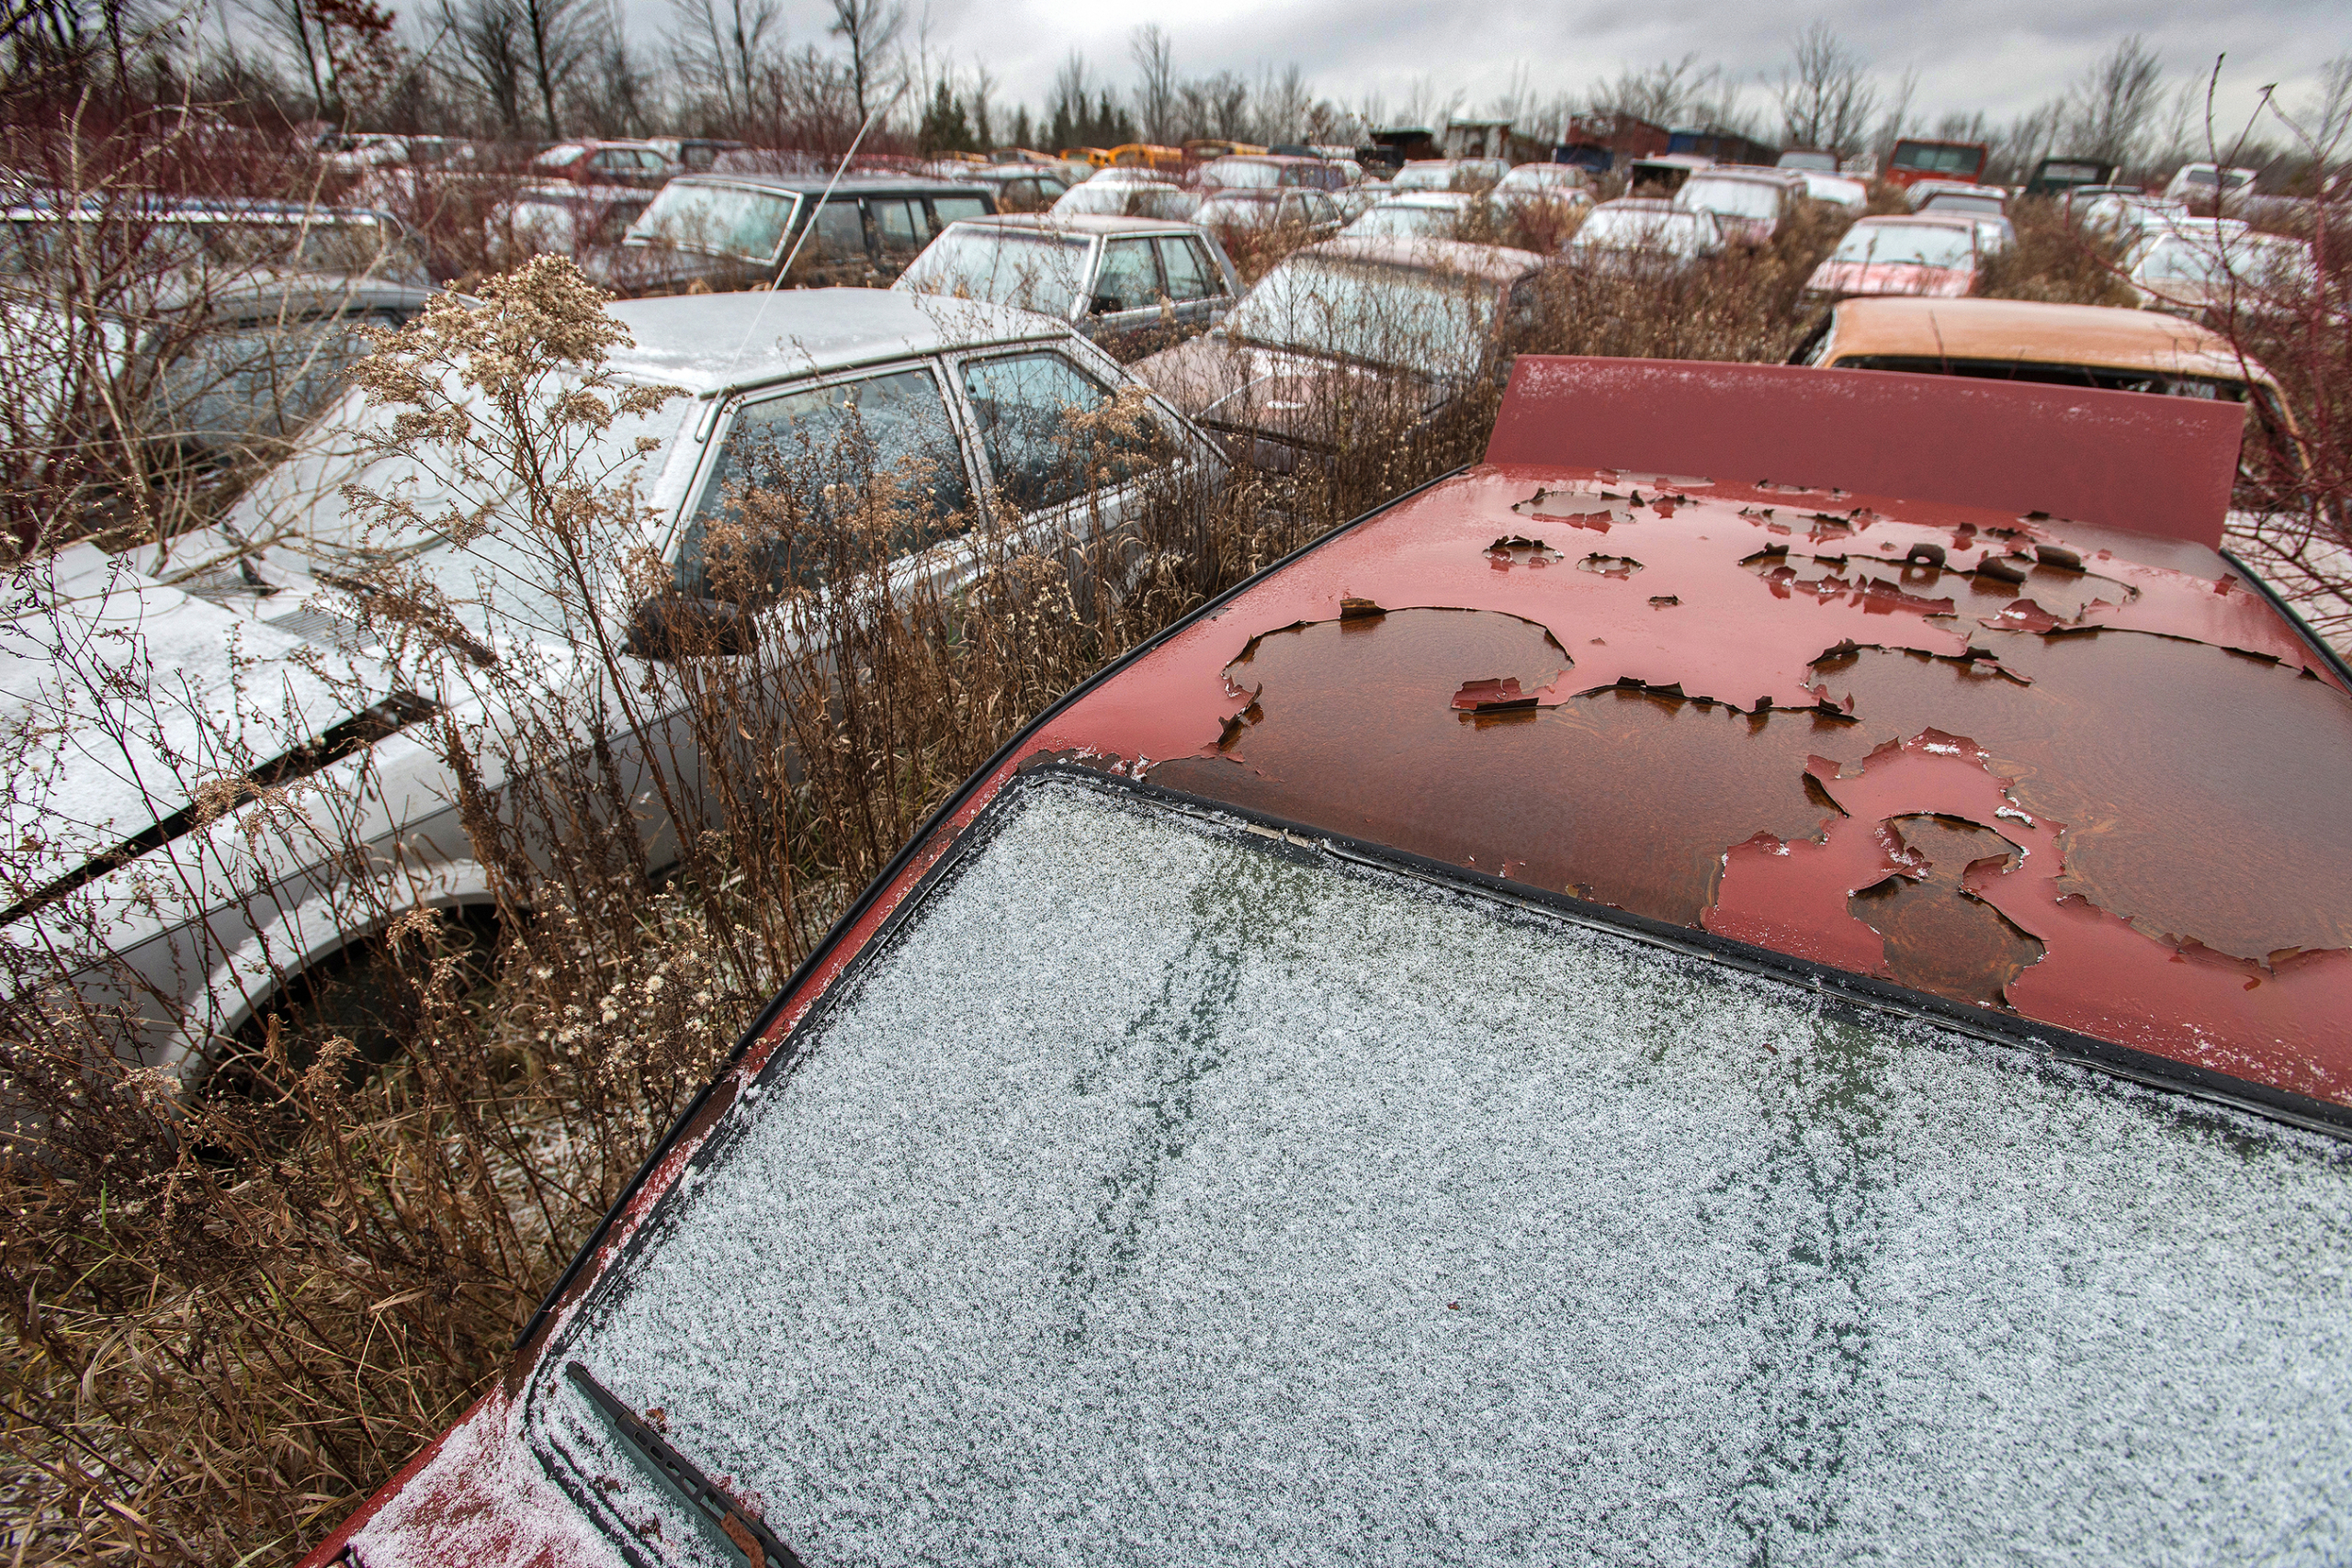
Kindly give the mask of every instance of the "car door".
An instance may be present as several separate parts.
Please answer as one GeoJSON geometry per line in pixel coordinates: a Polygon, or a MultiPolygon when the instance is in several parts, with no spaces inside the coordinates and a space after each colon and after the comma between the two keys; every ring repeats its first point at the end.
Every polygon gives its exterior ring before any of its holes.
{"type": "Polygon", "coordinates": [[[870,238],[876,253],[876,266],[886,279],[897,276],[929,241],[923,200],[899,196],[867,197],[865,203],[870,238]]]}
{"type": "Polygon", "coordinates": [[[1157,243],[1168,295],[1180,334],[1187,336],[1214,325],[1233,305],[1234,296],[1229,269],[1210,255],[1210,246],[1199,235],[1162,235],[1157,243]]]}
{"type": "Polygon", "coordinates": [[[1163,345],[1174,321],[1166,305],[1170,294],[1153,242],[1148,235],[1109,238],[1100,249],[1095,276],[1089,292],[1089,311],[1082,327],[1088,335],[1117,357],[1125,361],[1163,345]]]}
{"type": "Polygon", "coordinates": [[[723,413],[694,488],[671,555],[678,588],[687,598],[755,604],[793,590],[825,591],[854,574],[915,557],[968,530],[977,513],[968,452],[937,366],[913,361],[746,393],[723,413]]]}
{"type": "Polygon", "coordinates": [[[1162,471],[1182,475],[1189,465],[1209,461],[1180,424],[1148,401],[1139,422],[1103,417],[1122,379],[1115,367],[1095,361],[1076,340],[978,352],[961,357],[953,379],[967,406],[988,503],[1015,517],[1034,547],[1059,537],[1080,539],[1119,529],[1140,503],[1147,482],[1162,471]]]}

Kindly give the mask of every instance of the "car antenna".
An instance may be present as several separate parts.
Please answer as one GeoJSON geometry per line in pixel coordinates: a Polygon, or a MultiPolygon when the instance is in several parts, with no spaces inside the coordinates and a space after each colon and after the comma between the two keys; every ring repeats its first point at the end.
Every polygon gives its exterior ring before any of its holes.
{"type": "Polygon", "coordinates": [[[800,251],[816,226],[817,214],[832,194],[855,156],[864,139],[876,120],[888,112],[904,95],[909,84],[903,81],[890,99],[869,115],[834,171],[810,216],[771,285],[771,289],[781,285],[800,251]]]}
{"type": "MultiPolygon", "coordinates": [[[[769,299],[781,284],[816,225],[818,213],[833,193],[868,132],[878,119],[891,110],[904,95],[910,83],[904,81],[886,103],[876,107],[866,118],[833,173],[784,263],[768,286],[759,308],[729,363],[731,370],[760,327],[769,299]]],[[[723,401],[726,389],[722,388],[719,401],[723,401]]]]}

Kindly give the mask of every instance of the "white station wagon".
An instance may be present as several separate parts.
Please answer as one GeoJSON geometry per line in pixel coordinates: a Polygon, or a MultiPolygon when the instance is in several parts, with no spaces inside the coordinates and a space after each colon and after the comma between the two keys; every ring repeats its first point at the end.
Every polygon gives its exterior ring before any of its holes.
{"type": "MultiPolygon", "coordinates": [[[[113,960],[73,980],[84,1001],[132,1014],[126,1050],[187,1077],[289,982],[367,933],[365,909],[479,905],[492,895],[462,826],[435,714],[496,730],[498,705],[611,681],[543,608],[567,569],[498,531],[463,539],[425,522],[388,539],[343,487],[408,497],[421,520],[486,501],[410,457],[368,451],[392,414],[353,391],[212,532],[111,556],[78,544],[17,575],[0,637],[0,695],[14,738],[2,931],[21,1000],[49,951],[96,944],[113,960]],[[390,552],[442,588],[460,646],[478,650],[481,680],[458,671],[432,690],[402,689],[394,659],[352,603],[353,567],[390,552]],[[282,814],[266,834],[246,831],[260,809],[282,814]],[[354,869],[345,849],[367,843],[371,863],[354,869]],[[286,810],[317,818],[288,829],[286,810]]],[[[953,582],[976,569],[971,519],[1012,517],[1035,539],[1115,527],[1151,473],[1216,472],[1215,449],[1171,408],[1145,392],[1148,434],[1096,434],[1088,474],[1068,461],[1069,413],[1102,406],[1130,381],[1115,363],[1064,323],[1001,307],[858,288],[651,299],[611,307],[636,340],[607,361],[619,381],[683,389],[651,413],[615,419],[586,467],[641,502],[642,535],[689,595],[707,595],[710,528],[771,479],[780,449],[862,448],[876,474],[911,460],[918,538],[891,537],[894,568],[953,582]]],[[[628,621],[628,576],[618,560],[589,563],[589,590],[612,625],[628,621]]],[[[663,863],[664,821],[639,805],[650,863],[663,863]]],[[[774,570],[824,592],[786,543],[774,570]]],[[[650,668],[659,646],[627,655],[650,668]]]]}

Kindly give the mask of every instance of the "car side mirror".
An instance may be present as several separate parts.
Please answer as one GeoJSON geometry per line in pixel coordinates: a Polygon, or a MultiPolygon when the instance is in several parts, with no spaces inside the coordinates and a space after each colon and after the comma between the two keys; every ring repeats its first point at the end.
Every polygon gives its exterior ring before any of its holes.
{"type": "Polygon", "coordinates": [[[1125,307],[1119,296],[1106,294],[1096,294],[1091,297],[1090,310],[1092,315],[1105,315],[1120,312],[1125,307]]]}
{"type": "Polygon", "coordinates": [[[739,606],[720,601],[673,594],[659,594],[643,601],[632,615],[623,651],[632,657],[664,661],[695,656],[739,656],[750,650],[751,637],[747,619],[739,606]]]}

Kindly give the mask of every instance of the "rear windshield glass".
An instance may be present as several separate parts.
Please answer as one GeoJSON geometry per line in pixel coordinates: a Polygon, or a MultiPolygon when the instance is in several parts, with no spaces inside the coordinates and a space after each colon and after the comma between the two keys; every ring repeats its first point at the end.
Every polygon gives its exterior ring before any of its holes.
{"type": "Polygon", "coordinates": [[[1983,155],[1975,147],[1904,141],[1898,143],[1891,160],[1892,166],[1910,171],[1973,174],[1981,165],[1983,155]]]}
{"type": "Polygon", "coordinates": [[[1067,319],[1075,307],[1084,276],[1088,243],[1081,239],[979,228],[954,228],[940,235],[910,264],[895,287],[904,290],[935,293],[1020,307],[1067,319]]]}
{"type": "Polygon", "coordinates": [[[551,1348],[527,1393],[530,1438],[583,1507],[656,1559],[741,1564],[722,1534],[692,1519],[568,1369],[573,1363],[810,1562],[1764,1562],[2328,1559],[2342,1545],[2352,1163],[2345,1147],[1895,1019],[1844,1013],[1808,990],[1123,797],[1108,786],[1032,777],[992,812],[975,848],[799,1028],[794,1062],[770,1065],[551,1348]]]}
{"type": "Polygon", "coordinates": [[[1498,295],[1494,284],[1457,274],[1415,268],[1293,257],[1266,275],[1238,305],[1224,327],[1228,335],[1247,341],[1340,355],[1375,364],[1456,373],[1472,370],[1493,335],[1498,295]]]}
{"type": "Polygon", "coordinates": [[[1940,225],[1860,224],[1848,231],[1829,258],[1838,263],[1916,265],[1934,267],[1966,269],[1974,265],[1974,238],[1971,231],[1940,225]]]}
{"type": "Polygon", "coordinates": [[[1710,179],[1701,175],[1687,182],[1677,196],[1679,205],[1742,218],[1769,219],[1776,218],[1781,198],[1781,189],[1755,181],[1710,179]]]}

